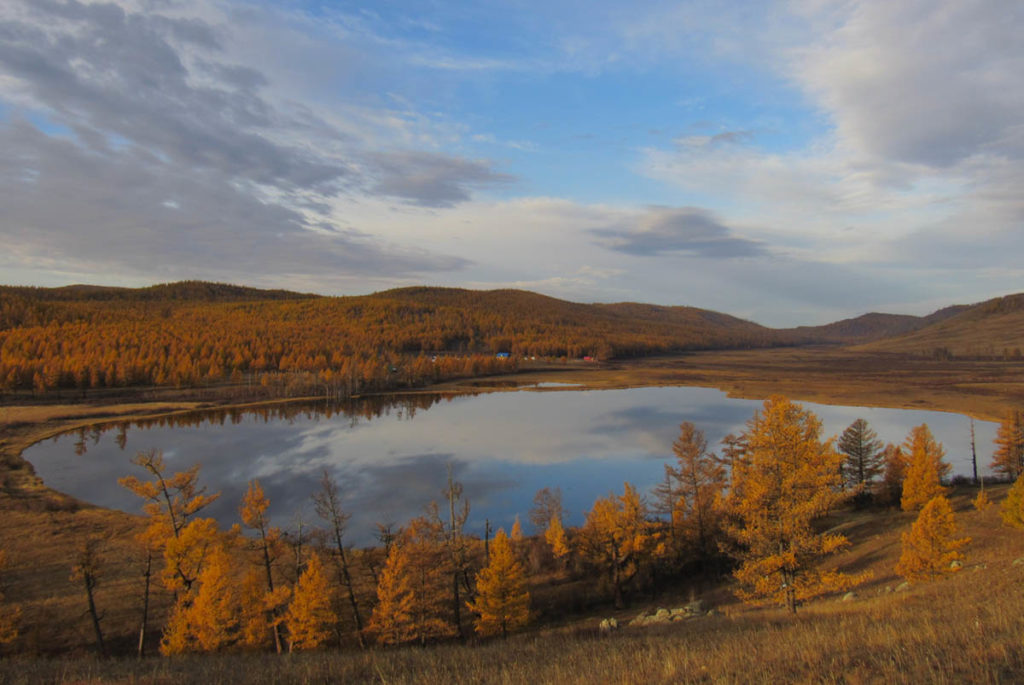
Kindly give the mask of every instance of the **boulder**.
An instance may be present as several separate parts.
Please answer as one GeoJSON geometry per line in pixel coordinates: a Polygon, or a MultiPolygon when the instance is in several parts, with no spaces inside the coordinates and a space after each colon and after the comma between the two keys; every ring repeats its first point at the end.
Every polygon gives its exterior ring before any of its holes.
{"type": "Polygon", "coordinates": [[[949,568],[952,570],[959,570],[963,568],[963,563],[959,560],[953,560],[950,564],[949,568]]]}
{"type": "Polygon", "coordinates": [[[702,615],[705,611],[705,606],[704,601],[700,599],[695,599],[697,600],[692,601],[686,605],[685,609],[687,613],[695,615],[702,615]]]}
{"type": "Polygon", "coordinates": [[[848,602],[852,601],[856,599],[856,595],[854,591],[849,591],[842,596],[841,601],[848,602]]]}
{"type": "Polygon", "coordinates": [[[909,590],[910,586],[909,582],[905,581],[896,586],[895,591],[898,592],[903,592],[909,590]]]}
{"type": "Polygon", "coordinates": [[[619,626],[616,618],[612,617],[613,618],[607,618],[602,620],[599,625],[599,631],[603,634],[609,634],[617,630],[619,626]]]}

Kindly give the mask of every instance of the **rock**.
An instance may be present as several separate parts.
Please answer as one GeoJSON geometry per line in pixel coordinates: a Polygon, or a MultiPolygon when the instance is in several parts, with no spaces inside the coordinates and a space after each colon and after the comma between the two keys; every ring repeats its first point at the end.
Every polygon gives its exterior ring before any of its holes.
{"type": "Polygon", "coordinates": [[[609,634],[615,631],[619,628],[618,622],[616,618],[606,618],[601,621],[599,625],[599,631],[603,634],[609,634]]]}
{"type": "Polygon", "coordinates": [[[959,570],[963,568],[963,563],[959,560],[953,560],[948,567],[952,570],[959,570]]]}
{"type": "Polygon", "coordinates": [[[644,625],[649,615],[646,610],[643,610],[633,619],[629,623],[630,626],[637,626],[644,625]]]}
{"type": "Polygon", "coordinates": [[[673,617],[684,616],[688,613],[687,609],[683,608],[674,608],[669,611],[673,617]]]}
{"type": "Polygon", "coordinates": [[[671,613],[669,610],[662,608],[658,608],[653,616],[661,620],[671,618],[671,613]]]}
{"type": "Polygon", "coordinates": [[[979,564],[974,567],[974,571],[977,572],[982,570],[987,569],[987,564],[979,564]]]}
{"type": "Polygon", "coordinates": [[[711,617],[719,616],[722,614],[717,610],[713,608],[711,609],[710,609],[706,612],[706,616],[711,617]]]}
{"type": "Polygon", "coordinates": [[[852,601],[856,599],[856,595],[854,591],[849,591],[843,595],[841,601],[848,602],[852,601]]]}
{"type": "Polygon", "coordinates": [[[1016,559],[1012,562],[1012,566],[1017,566],[1024,565],[1024,557],[1021,557],[1016,559]]]}
{"type": "Polygon", "coordinates": [[[697,599],[687,604],[685,608],[687,613],[694,614],[703,614],[705,610],[704,600],[697,599]]]}
{"type": "Polygon", "coordinates": [[[910,586],[909,582],[905,581],[896,586],[895,592],[903,592],[909,590],[910,586]]]}

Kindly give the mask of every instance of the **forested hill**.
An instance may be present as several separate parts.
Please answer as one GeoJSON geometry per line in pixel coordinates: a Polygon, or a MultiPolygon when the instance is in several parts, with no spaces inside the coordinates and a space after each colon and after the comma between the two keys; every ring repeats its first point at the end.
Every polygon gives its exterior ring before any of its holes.
{"type": "Polygon", "coordinates": [[[0,287],[0,388],[43,391],[54,388],[86,388],[146,385],[194,386],[241,378],[279,381],[281,375],[309,374],[309,385],[343,386],[346,393],[506,369],[524,357],[601,359],[703,349],[764,347],[788,343],[787,336],[750,322],[701,309],[633,304],[577,304],[523,291],[476,291],[440,288],[408,288],[355,297],[322,297],[193,282],[133,290],[79,286],[55,289],[0,287]],[[496,353],[509,352],[509,360],[496,362],[496,353]]]}
{"type": "Polygon", "coordinates": [[[958,308],[953,314],[918,330],[899,336],[876,341],[858,347],[862,350],[944,357],[993,358],[1021,358],[1024,347],[1024,294],[1016,294],[990,300],[971,306],[958,308]]]}

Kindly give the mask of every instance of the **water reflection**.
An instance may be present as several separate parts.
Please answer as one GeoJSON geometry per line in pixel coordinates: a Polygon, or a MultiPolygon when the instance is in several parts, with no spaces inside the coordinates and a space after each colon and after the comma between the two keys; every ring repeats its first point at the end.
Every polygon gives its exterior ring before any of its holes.
{"type": "MultiPolygon", "coordinates": [[[[170,470],[181,470],[199,461],[201,482],[223,495],[209,510],[225,525],[237,521],[237,507],[249,479],[259,478],[271,502],[271,517],[283,527],[297,511],[311,517],[310,498],[325,467],[337,478],[349,511],[352,543],[371,544],[376,522],[404,522],[440,496],[450,462],[472,505],[469,527],[482,533],[485,517],[495,525],[508,527],[517,513],[524,521],[537,488],[561,487],[570,522],[577,525],[596,497],[620,488],[627,479],[643,490],[660,481],[681,421],[691,421],[704,431],[713,449],[729,432],[739,432],[761,402],[728,398],[717,390],[701,388],[642,388],[630,390],[517,392],[462,396],[421,395],[330,405],[293,405],[198,412],[80,431],[33,446],[24,454],[49,486],[103,506],[138,512],[138,500],[116,485],[116,479],[132,471],[129,459],[140,450],[162,449],[170,470]]],[[[806,405],[824,421],[826,435],[838,434],[856,418],[865,418],[884,442],[901,442],[912,426],[927,422],[944,446],[955,473],[970,474],[969,419],[959,415],[934,412],[806,405]]],[[[995,424],[976,422],[979,461],[983,468],[990,462],[995,424]]]]}

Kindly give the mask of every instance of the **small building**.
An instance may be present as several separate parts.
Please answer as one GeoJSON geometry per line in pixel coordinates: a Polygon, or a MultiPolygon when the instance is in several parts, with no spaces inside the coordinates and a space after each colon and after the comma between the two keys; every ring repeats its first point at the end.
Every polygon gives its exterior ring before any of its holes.
{"type": "Polygon", "coordinates": [[[509,352],[499,352],[494,356],[499,359],[507,359],[511,356],[509,352]]]}

